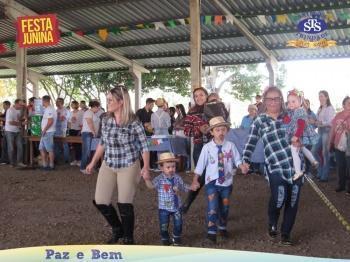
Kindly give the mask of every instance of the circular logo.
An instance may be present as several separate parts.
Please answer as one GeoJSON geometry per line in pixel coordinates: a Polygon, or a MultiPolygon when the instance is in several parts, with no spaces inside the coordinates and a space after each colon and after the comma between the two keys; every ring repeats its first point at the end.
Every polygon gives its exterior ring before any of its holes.
{"type": "Polygon", "coordinates": [[[319,18],[314,17],[310,17],[302,20],[298,23],[298,30],[300,33],[311,34],[317,34],[321,33],[327,29],[327,25],[325,21],[319,18]]]}

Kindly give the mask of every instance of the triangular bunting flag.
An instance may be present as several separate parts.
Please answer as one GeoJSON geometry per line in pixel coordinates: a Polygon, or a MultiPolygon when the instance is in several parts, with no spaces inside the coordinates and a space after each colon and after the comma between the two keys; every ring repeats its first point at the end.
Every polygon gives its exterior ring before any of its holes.
{"type": "Polygon", "coordinates": [[[331,22],[335,22],[335,18],[333,14],[334,13],[328,12],[327,11],[325,18],[325,22],[327,23],[331,22]]]}
{"type": "Polygon", "coordinates": [[[144,29],[144,27],[145,29],[144,24],[137,24],[136,27],[138,29],[144,29]]]}
{"type": "Polygon", "coordinates": [[[226,23],[230,23],[233,24],[233,20],[234,20],[232,15],[227,15],[226,18],[226,23]]]}
{"type": "Polygon", "coordinates": [[[347,23],[349,26],[350,22],[350,19],[347,19],[347,23]]]}
{"type": "Polygon", "coordinates": [[[116,35],[120,34],[121,32],[119,28],[117,27],[112,27],[109,31],[115,34],[116,35]]]}
{"type": "Polygon", "coordinates": [[[0,43],[0,53],[3,53],[7,51],[7,50],[6,46],[2,43],[0,43]]]}
{"type": "Polygon", "coordinates": [[[297,23],[300,19],[300,16],[297,14],[289,14],[289,17],[293,23],[297,23]]]}
{"type": "Polygon", "coordinates": [[[273,23],[277,22],[276,21],[276,15],[272,15],[271,18],[273,23]]]}
{"type": "Polygon", "coordinates": [[[281,15],[277,15],[276,20],[278,24],[286,24],[288,19],[288,16],[285,14],[281,15]]]}
{"type": "Polygon", "coordinates": [[[76,31],[75,33],[81,36],[84,36],[84,32],[82,31],[76,31]]]}
{"type": "Polygon", "coordinates": [[[175,28],[176,26],[176,24],[174,20],[172,19],[168,21],[168,26],[169,24],[170,28],[175,28]]]}
{"type": "Polygon", "coordinates": [[[212,16],[205,16],[205,22],[203,22],[207,25],[211,25],[212,21],[212,16]]]}
{"type": "Polygon", "coordinates": [[[268,24],[267,20],[265,16],[266,15],[259,15],[257,16],[261,23],[265,26],[268,24]]]}
{"type": "Polygon", "coordinates": [[[104,41],[106,41],[108,36],[108,32],[106,28],[102,29],[99,29],[98,32],[99,37],[104,41]]]}
{"type": "Polygon", "coordinates": [[[177,19],[178,22],[182,25],[186,25],[186,23],[185,19],[177,19]]]}
{"type": "Polygon", "coordinates": [[[200,16],[200,23],[203,24],[205,23],[205,16],[200,16]]]}
{"type": "Polygon", "coordinates": [[[11,50],[13,50],[15,46],[15,41],[11,40],[6,43],[9,45],[9,46],[11,50]]]}
{"type": "Polygon", "coordinates": [[[215,25],[219,25],[223,24],[223,16],[215,16],[215,17],[214,21],[215,25]]]}
{"type": "Polygon", "coordinates": [[[186,24],[190,24],[190,18],[186,18],[185,20],[186,24]]]}
{"type": "Polygon", "coordinates": [[[157,30],[161,29],[159,28],[166,29],[166,26],[161,22],[155,22],[154,25],[156,30],[157,30]]]}

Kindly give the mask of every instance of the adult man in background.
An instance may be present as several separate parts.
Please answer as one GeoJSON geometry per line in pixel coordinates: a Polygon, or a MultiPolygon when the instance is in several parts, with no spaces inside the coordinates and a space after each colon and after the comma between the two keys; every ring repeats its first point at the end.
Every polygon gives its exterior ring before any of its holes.
{"type": "Polygon", "coordinates": [[[5,134],[7,145],[9,162],[12,167],[18,166],[19,167],[25,167],[23,160],[23,145],[22,126],[21,111],[23,108],[23,101],[20,99],[16,99],[14,105],[8,109],[6,113],[5,130],[5,134]],[[15,161],[14,156],[15,149],[13,144],[16,144],[17,162],[15,161]]]}
{"type": "Polygon", "coordinates": [[[1,145],[0,165],[8,164],[9,162],[7,148],[7,142],[6,140],[4,128],[5,128],[6,114],[8,109],[10,108],[11,104],[9,101],[4,101],[3,104],[4,113],[0,114],[0,127],[1,133],[0,131],[1,145]]]}
{"type": "MultiPolygon", "coordinates": [[[[70,113],[68,109],[64,106],[64,99],[62,98],[57,98],[56,103],[57,110],[56,108],[57,118],[56,125],[55,136],[61,137],[65,137],[67,133],[68,124],[68,120],[70,113]]],[[[69,151],[69,147],[67,142],[62,142],[63,150],[63,154],[65,163],[69,163],[70,159],[69,151]]],[[[57,143],[55,145],[55,154],[56,156],[60,155],[61,151],[61,145],[57,143]]]]}

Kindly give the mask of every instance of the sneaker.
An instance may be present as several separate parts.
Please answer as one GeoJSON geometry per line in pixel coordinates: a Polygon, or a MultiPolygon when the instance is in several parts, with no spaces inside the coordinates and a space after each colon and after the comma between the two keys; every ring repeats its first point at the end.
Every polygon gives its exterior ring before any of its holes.
{"type": "Polygon", "coordinates": [[[85,168],[83,171],[81,168],[80,172],[85,175],[89,174],[87,173],[85,168]]]}
{"type": "Polygon", "coordinates": [[[81,162],[82,161],[76,161],[76,166],[79,166],[80,168],[81,162]]]}
{"type": "Polygon", "coordinates": [[[281,245],[286,246],[291,246],[293,245],[291,241],[290,236],[285,234],[282,234],[281,237],[281,245]]]}
{"type": "Polygon", "coordinates": [[[76,166],[77,165],[77,161],[75,160],[71,162],[70,165],[72,166],[76,166]]]}
{"type": "Polygon", "coordinates": [[[219,234],[222,238],[227,239],[229,238],[229,234],[227,230],[225,229],[223,230],[219,230],[219,234]]]}
{"type": "Polygon", "coordinates": [[[0,163],[0,167],[1,165],[5,165],[9,164],[9,163],[5,161],[1,161],[0,163]]]}
{"type": "Polygon", "coordinates": [[[180,237],[176,237],[176,239],[174,236],[173,241],[173,245],[175,246],[179,246],[183,243],[182,242],[180,237]]]}
{"type": "Polygon", "coordinates": [[[24,168],[28,166],[23,163],[19,163],[18,162],[17,167],[24,168]]]}
{"type": "Polygon", "coordinates": [[[294,174],[293,178],[293,182],[294,181],[298,179],[304,175],[304,173],[297,173],[299,174],[294,174]]]}
{"type": "Polygon", "coordinates": [[[275,226],[271,226],[269,225],[268,233],[271,238],[276,238],[278,233],[277,231],[277,227],[275,226]]]}
{"type": "Polygon", "coordinates": [[[216,234],[207,234],[207,238],[211,243],[216,244],[217,242],[217,238],[216,234]]]}
{"type": "Polygon", "coordinates": [[[166,246],[170,246],[170,242],[169,239],[165,239],[167,240],[162,240],[162,245],[166,246]]]}

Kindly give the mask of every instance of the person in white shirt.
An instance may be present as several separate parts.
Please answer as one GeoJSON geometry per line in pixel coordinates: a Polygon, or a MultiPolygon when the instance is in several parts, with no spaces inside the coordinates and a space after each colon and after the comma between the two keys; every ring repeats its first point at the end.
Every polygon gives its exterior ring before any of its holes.
{"type": "MultiPolygon", "coordinates": [[[[79,109],[79,103],[76,101],[72,101],[71,104],[72,111],[71,112],[71,116],[69,120],[69,136],[81,136],[81,131],[83,123],[82,124],[83,120],[84,111],[80,110],[79,109]]],[[[77,143],[73,143],[74,153],[74,161],[70,163],[73,167],[75,165],[80,166],[81,156],[81,144],[77,143]]]]}
{"type": "Polygon", "coordinates": [[[156,112],[151,115],[151,124],[154,130],[154,134],[157,135],[169,135],[169,131],[168,130],[171,125],[171,118],[168,112],[165,111],[166,104],[164,99],[162,98],[158,98],[155,103],[157,105],[158,109],[156,112]]]}
{"type": "Polygon", "coordinates": [[[51,104],[51,100],[50,96],[46,95],[42,97],[42,102],[44,109],[44,113],[41,124],[41,132],[42,130],[41,138],[39,146],[39,149],[41,153],[42,163],[42,169],[49,171],[54,169],[54,136],[56,129],[57,114],[55,109],[51,104]]]}
{"type": "Polygon", "coordinates": [[[23,138],[21,130],[22,125],[21,116],[21,110],[23,107],[23,103],[21,99],[16,99],[14,105],[8,109],[6,113],[5,128],[5,135],[7,142],[8,155],[11,166],[16,166],[15,158],[13,157],[14,153],[14,143],[16,143],[17,156],[17,167],[26,167],[23,163],[23,138]]]}
{"type": "Polygon", "coordinates": [[[219,116],[217,117],[213,117],[209,122],[209,127],[208,129],[213,137],[213,140],[203,146],[197,165],[194,172],[195,174],[191,187],[193,191],[200,187],[199,178],[205,170],[205,187],[207,198],[208,207],[207,214],[207,238],[214,243],[216,243],[217,231],[225,238],[229,237],[226,228],[229,209],[229,198],[232,192],[233,177],[235,174],[237,167],[241,168],[244,173],[248,171],[246,167],[242,163],[241,157],[235,145],[232,142],[224,140],[230,125],[223,117],[219,116]]]}
{"type": "Polygon", "coordinates": [[[91,150],[92,139],[97,136],[100,123],[100,119],[97,115],[96,113],[98,112],[100,107],[100,103],[97,101],[90,101],[89,103],[90,109],[85,112],[83,116],[83,122],[81,134],[82,136],[82,157],[80,167],[80,171],[84,174],[86,174],[86,170],[85,170],[88,163],[90,162],[91,150]]]}
{"type": "MultiPolygon", "coordinates": [[[[61,137],[65,137],[67,133],[68,123],[68,121],[70,113],[68,109],[64,106],[64,99],[62,98],[57,98],[56,103],[57,110],[56,108],[57,118],[56,125],[55,136],[61,137]]],[[[63,142],[62,144],[63,150],[63,154],[65,163],[69,163],[70,157],[69,147],[67,142],[63,142]]],[[[57,143],[55,143],[55,155],[57,156],[61,155],[61,145],[57,143]]]]}

